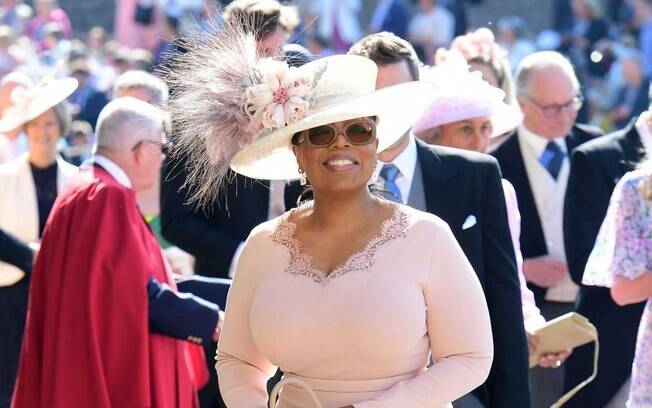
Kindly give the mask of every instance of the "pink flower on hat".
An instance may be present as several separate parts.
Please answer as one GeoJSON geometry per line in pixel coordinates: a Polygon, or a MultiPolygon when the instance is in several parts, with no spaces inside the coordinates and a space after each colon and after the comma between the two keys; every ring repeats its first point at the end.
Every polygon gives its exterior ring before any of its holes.
{"type": "Polygon", "coordinates": [[[470,60],[478,58],[484,61],[491,61],[505,57],[507,52],[496,43],[494,35],[488,28],[482,27],[473,32],[460,36],[456,37],[451,45],[451,50],[455,50],[463,54],[466,60],[470,60]]]}
{"type": "Polygon", "coordinates": [[[257,130],[280,128],[303,119],[309,109],[314,85],[314,80],[310,75],[293,67],[289,67],[287,63],[270,59],[264,59],[256,66],[255,70],[260,81],[248,87],[245,94],[245,110],[251,119],[253,128],[257,130]]]}

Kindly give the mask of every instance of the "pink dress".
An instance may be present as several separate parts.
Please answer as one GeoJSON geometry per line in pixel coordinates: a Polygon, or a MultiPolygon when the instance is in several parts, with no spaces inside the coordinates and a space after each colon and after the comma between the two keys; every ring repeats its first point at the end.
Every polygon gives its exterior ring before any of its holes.
{"type": "Polygon", "coordinates": [[[525,328],[528,330],[534,330],[546,322],[540,311],[536,305],[534,295],[531,290],[527,287],[527,283],[523,273],[523,259],[520,247],[521,215],[518,206],[517,196],[513,186],[507,179],[502,179],[502,183],[505,197],[509,227],[515,253],[519,280],[522,304],[522,310],[525,328]]]}
{"type": "MultiPolygon", "coordinates": [[[[652,201],[643,196],[641,185],[647,178],[652,177],[652,169],[629,172],[618,183],[612,196],[605,220],[602,225],[593,250],[587,262],[583,279],[583,284],[611,287],[616,276],[620,276],[630,279],[635,279],[647,273],[652,273],[652,201]]],[[[648,299],[640,323],[632,372],[630,393],[627,408],[652,408],[652,301],[648,299]]]]}
{"type": "Polygon", "coordinates": [[[131,48],[142,48],[154,52],[157,48],[161,40],[161,19],[158,10],[154,13],[154,17],[152,23],[146,26],[138,24],[134,20],[134,16],[138,0],[116,0],[115,37],[119,44],[131,48]]]}
{"type": "MultiPolygon", "coordinates": [[[[383,223],[382,231],[359,252],[329,274],[316,269],[294,236],[296,226],[291,222],[293,211],[257,227],[251,234],[241,255],[227,303],[225,322],[219,345],[217,367],[221,393],[228,407],[263,408],[267,403],[266,381],[280,367],[288,377],[300,378],[314,390],[325,408],[337,408],[352,404],[357,408],[405,407],[416,408],[441,408],[482,384],[489,373],[493,354],[492,335],[486,302],[478,279],[447,225],[438,217],[403,206],[396,206],[393,216],[383,223]]],[[[312,406],[304,391],[290,386],[282,392],[279,403],[282,408],[308,408],[312,406]]]]}

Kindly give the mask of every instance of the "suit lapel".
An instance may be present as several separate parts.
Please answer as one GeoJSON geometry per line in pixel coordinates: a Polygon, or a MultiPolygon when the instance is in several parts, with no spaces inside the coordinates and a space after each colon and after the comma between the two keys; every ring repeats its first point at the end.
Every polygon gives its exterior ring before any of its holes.
{"type": "Polygon", "coordinates": [[[440,214],[442,209],[440,201],[444,196],[437,194],[438,190],[438,186],[442,184],[452,176],[449,169],[444,166],[441,158],[437,153],[435,149],[432,149],[421,141],[417,140],[417,153],[418,165],[420,166],[423,180],[423,188],[426,204],[426,208],[428,212],[436,214],[443,218],[440,214]]]}
{"type": "Polygon", "coordinates": [[[436,215],[448,223],[454,233],[458,232],[463,220],[460,219],[468,206],[468,202],[464,200],[460,197],[464,190],[461,186],[457,189],[447,186],[453,181],[458,179],[462,171],[458,167],[462,160],[444,160],[447,158],[438,153],[438,148],[429,146],[417,140],[418,165],[420,165],[423,181],[423,190],[425,199],[426,211],[436,215]]]}

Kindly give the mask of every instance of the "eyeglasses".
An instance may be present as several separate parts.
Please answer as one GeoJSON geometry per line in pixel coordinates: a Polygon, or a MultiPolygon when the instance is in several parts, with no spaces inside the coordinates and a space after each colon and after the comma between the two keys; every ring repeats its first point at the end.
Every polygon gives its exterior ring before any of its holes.
{"type": "Polygon", "coordinates": [[[576,111],[580,110],[584,102],[584,98],[581,94],[577,94],[579,95],[574,96],[572,100],[563,104],[553,104],[543,105],[537,102],[529,96],[524,96],[528,99],[543,112],[544,116],[549,117],[554,117],[567,110],[572,109],[576,111]]]}
{"type": "Polygon", "coordinates": [[[138,142],[132,147],[131,151],[134,151],[144,144],[147,143],[155,145],[159,147],[161,151],[161,153],[167,156],[171,151],[172,146],[173,146],[172,142],[168,141],[166,142],[151,140],[142,140],[138,142]]]}
{"type": "Polygon", "coordinates": [[[364,145],[372,143],[376,137],[376,125],[374,121],[370,119],[360,119],[350,123],[343,129],[331,124],[315,127],[295,134],[293,138],[293,143],[298,145],[305,141],[310,145],[316,147],[327,147],[334,143],[340,133],[342,133],[345,139],[353,145],[364,145]]]}

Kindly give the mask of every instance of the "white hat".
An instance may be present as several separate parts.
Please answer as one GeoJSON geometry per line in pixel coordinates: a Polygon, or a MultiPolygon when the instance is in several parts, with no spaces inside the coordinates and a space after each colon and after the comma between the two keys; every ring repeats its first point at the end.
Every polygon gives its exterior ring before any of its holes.
{"type": "Polygon", "coordinates": [[[321,59],[305,65],[297,70],[309,73],[318,71],[320,76],[313,87],[309,108],[301,119],[277,128],[271,132],[264,132],[252,143],[241,148],[231,161],[231,169],[248,177],[259,179],[277,179],[281,180],[294,179],[299,176],[296,158],[292,150],[291,139],[294,134],[301,131],[326,124],[362,117],[376,116],[377,123],[378,152],[382,151],[391,146],[406,133],[429,101],[434,88],[431,84],[415,81],[375,90],[377,67],[375,63],[367,58],[350,55],[339,55],[321,59]]]}
{"type": "Polygon", "coordinates": [[[78,85],[77,79],[72,78],[61,79],[46,81],[36,86],[27,89],[20,87],[14,89],[11,95],[12,103],[5,111],[0,121],[0,132],[9,132],[15,129],[34,119],[56,105],[63,101],[75,91],[78,85]]]}
{"type": "Polygon", "coordinates": [[[373,61],[360,56],[342,55],[320,59],[298,67],[290,67],[285,62],[257,56],[254,39],[237,27],[228,27],[191,43],[189,52],[178,56],[169,75],[174,91],[170,109],[178,129],[176,141],[177,152],[182,152],[187,164],[187,182],[191,187],[191,200],[204,205],[216,198],[229,168],[252,179],[289,180],[299,177],[297,162],[292,149],[291,139],[295,133],[321,125],[362,117],[376,116],[377,122],[378,152],[388,148],[407,132],[426,106],[435,87],[431,84],[417,81],[375,90],[377,67],[373,61]]]}
{"type": "Polygon", "coordinates": [[[431,98],[427,107],[414,125],[413,130],[416,133],[446,124],[468,119],[482,117],[489,117],[492,123],[493,131],[491,136],[496,137],[515,129],[520,123],[522,119],[522,113],[518,107],[506,104],[504,100],[504,92],[483,80],[480,72],[470,72],[467,62],[462,55],[457,52],[453,51],[447,54],[446,59],[435,67],[424,69],[422,76],[424,80],[434,83],[437,89],[431,98]]]}

